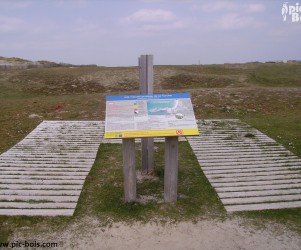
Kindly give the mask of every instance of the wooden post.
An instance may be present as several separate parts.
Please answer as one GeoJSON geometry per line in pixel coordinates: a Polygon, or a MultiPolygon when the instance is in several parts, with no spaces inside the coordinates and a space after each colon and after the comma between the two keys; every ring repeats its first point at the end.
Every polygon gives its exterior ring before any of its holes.
{"type": "Polygon", "coordinates": [[[125,202],[131,202],[136,201],[136,179],[135,158],[135,139],[131,138],[129,139],[122,139],[123,147],[123,164],[124,184],[124,196],[125,202]]]}
{"type": "Polygon", "coordinates": [[[176,202],[177,200],[177,193],[178,171],[178,137],[165,137],[165,158],[164,179],[164,201],[167,202],[176,202]]]}
{"type": "MultiPolygon", "coordinates": [[[[153,55],[141,55],[138,60],[139,64],[139,72],[140,90],[140,94],[153,94],[153,55]]],[[[154,142],[153,138],[142,138],[141,141],[142,153],[141,151],[142,168],[142,172],[145,173],[152,173],[154,170],[154,162],[153,158],[154,152],[154,142]]]]}

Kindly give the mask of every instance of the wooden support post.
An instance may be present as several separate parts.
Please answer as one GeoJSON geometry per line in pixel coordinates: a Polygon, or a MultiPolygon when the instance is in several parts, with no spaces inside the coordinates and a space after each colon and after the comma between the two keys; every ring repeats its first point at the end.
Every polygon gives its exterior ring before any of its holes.
{"type": "MultiPolygon", "coordinates": [[[[138,60],[139,64],[139,70],[140,90],[140,94],[153,94],[153,55],[141,55],[138,60]]],[[[145,173],[152,173],[154,170],[154,162],[153,158],[154,152],[154,139],[152,138],[142,138],[141,140],[142,154],[141,152],[142,168],[142,172],[145,173]]]]}
{"type": "Polygon", "coordinates": [[[136,201],[136,179],[135,158],[135,139],[131,138],[129,139],[122,139],[123,147],[123,164],[124,184],[124,196],[125,202],[131,202],[136,201]]]}
{"type": "Polygon", "coordinates": [[[178,171],[178,137],[165,137],[165,158],[164,179],[164,201],[167,202],[176,202],[177,200],[177,193],[178,171]]]}

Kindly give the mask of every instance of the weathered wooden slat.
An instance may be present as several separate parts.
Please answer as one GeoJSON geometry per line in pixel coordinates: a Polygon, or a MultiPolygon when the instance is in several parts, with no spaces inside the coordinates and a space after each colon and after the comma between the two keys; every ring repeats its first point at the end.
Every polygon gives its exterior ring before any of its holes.
{"type": "Polygon", "coordinates": [[[224,205],[244,204],[250,204],[268,202],[273,202],[292,201],[296,200],[301,201],[301,194],[292,194],[291,195],[287,195],[269,196],[265,196],[251,197],[227,198],[221,198],[222,201],[224,205]]]}
{"type": "Polygon", "coordinates": [[[229,166],[240,165],[238,166],[245,165],[256,165],[267,164],[271,164],[276,163],[274,164],[281,163],[296,163],[300,164],[301,162],[301,160],[297,158],[293,158],[295,159],[281,159],[277,160],[273,159],[263,160],[265,159],[260,160],[244,161],[236,161],[236,160],[225,162],[213,162],[199,163],[202,165],[207,167],[222,166],[229,166]]]}
{"type": "Polygon", "coordinates": [[[268,151],[270,152],[257,151],[257,153],[254,149],[253,151],[245,152],[234,153],[234,152],[220,154],[212,153],[210,154],[209,152],[205,153],[201,153],[196,151],[195,154],[199,155],[201,160],[202,155],[206,155],[206,159],[214,158],[215,159],[224,159],[228,157],[229,158],[233,158],[234,156],[240,158],[247,158],[252,157],[250,158],[259,157],[266,157],[268,152],[269,157],[270,156],[275,156],[279,157],[284,156],[295,156],[291,153],[283,153],[283,151],[268,151]]]}
{"type": "Polygon", "coordinates": [[[178,137],[166,137],[165,140],[165,157],[164,178],[164,198],[165,202],[176,202],[177,200],[178,174],[178,137]]]}
{"type": "Polygon", "coordinates": [[[20,179],[0,179],[0,183],[3,184],[34,184],[38,185],[47,184],[67,184],[69,185],[78,184],[82,185],[84,182],[84,180],[50,180],[46,179],[42,180],[38,180],[20,179]]]}
{"type": "Polygon", "coordinates": [[[227,187],[244,186],[261,186],[279,184],[287,184],[292,183],[290,184],[297,183],[301,183],[301,179],[278,179],[276,180],[261,180],[251,181],[233,182],[217,183],[213,183],[212,181],[211,185],[214,187],[227,187]]]}
{"type": "Polygon", "coordinates": [[[299,169],[301,164],[292,162],[290,163],[265,163],[259,164],[239,165],[227,166],[219,165],[218,166],[202,167],[202,168],[204,172],[208,171],[209,173],[212,172],[237,172],[239,171],[244,172],[257,171],[255,170],[262,171],[268,171],[274,169],[299,169]]]}
{"type": "Polygon", "coordinates": [[[296,174],[301,173],[300,170],[285,170],[279,171],[271,170],[273,171],[264,172],[260,172],[238,173],[210,173],[210,174],[206,172],[206,176],[209,178],[222,178],[227,177],[225,178],[241,177],[245,177],[264,176],[268,176],[273,175],[273,176],[289,174],[296,174]]]}
{"type": "Polygon", "coordinates": [[[264,191],[269,190],[267,191],[282,190],[288,190],[297,188],[301,188],[301,182],[299,183],[278,184],[258,185],[242,186],[222,187],[215,187],[215,189],[219,194],[223,194],[225,192],[240,192],[245,191],[243,192],[250,191],[264,191]]]}
{"type": "Polygon", "coordinates": [[[261,176],[243,177],[232,177],[234,178],[228,177],[230,178],[225,177],[221,178],[209,177],[207,176],[208,179],[213,183],[220,183],[237,182],[255,181],[278,180],[282,180],[289,179],[287,180],[297,179],[301,181],[301,179],[300,174],[288,174],[286,175],[279,175],[261,176]]]}
{"type": "Polygon", "coordinates": [[[131,202],[136,201],[136,179],[135,158],[135,140],[133,139],[122,139],[123,143],[123,164],[124,184],[124,196],[125,202],[131,202]]]}
{"type": "Polygon", "coordinates": [[[260,210],[273,209],[295,208],[301,207],[301,201],[288,201],[284,202],[267,203],[251,204],[239,205],[235,205],[229,206],[231,205],[224,206],[228,213],[229,212],[248,211],[260,210]]]}
{"type": "Polygon", "coordinates": [[[44,161],[34,160],[30,160],[26,161],[26,159],[22,160],[16,160],[10,159],[12,160],[5,160],[1,162],[0,166],[11,164],[30,165],[35,164],[35,163],[40,165],[45,164],[53,165],[55,164],[60,165],[71,164],[75,166],[81,166],[86,165],[90,166],[93,161],[86,161],[82,162],[80,158],[78,161],[74,160],[69,160],[71,161],[64,159],[61,160],[57,159],[52,161],[50,160],[45,159],[44,161]]]}
{"type": "Polygon", "coordinates": [[[197,149],[194,148],[194,152],[200,155],[204,154],[204,155],[220,157],[234,156],[247,155],[251,155],[258,154],[259,156],[264,155],[267,153],[278,154],[278,155],[284,152],[283,151],[283,150],[278,149],[274,150],[267,150],[257,149],[235,150],[225,150],[207,151],[205,150],[201,151],[197,149]]]}
{"type": "Polygon", "coordinates": [[[51,170],[60,169],[64,170],[68,169],[71,171],[73,170],[71,169],[78,171],[83,171],[90,170],[90,167],[85,165],[79,164],[70,164],[64,163],[66,164],[61,163],[57,164],[53,163],[31,163],[24,162],[20,163],[5,163],[1,164],[0,162],[0,168],[9,168],[13,169],[15,168],[28,170],[32,168],[34,169],[39,168],[51,170]]]}
{"type": "Polygon", "coordinates": [[[15,156],[20,157],[27,156],[37,158],[50,158],[59,157],[63,159],[72,157],[85,158],[90,159],[91,156],[94,157],[94,154],[90,154],[88,150],[86,153],[82,153],[80,154],[76,152],[71,152],[67,153],[63,152],[57,153],[49,153],[43,152],[45,153],[40,152],[36,153],[28,152],[24,152],[24,151],[22,152],[17,152],[3,153],[0,158],[0,159],[5,156],[13,157],[15,156]]]}
{"type": "Polygon", "coordinates": [[[43,201],[46,203],[50,201],[51,202],[77,202],[79,197],[77,196],[71,196],[67,195],[61,196],[62,195],[57,196],[51,195],[52,196],[40,195],[0,195],[0,199],[2,202],[5,201],[36,201],[43,202],[43,201]]]}
{"type": "Polygon", "coordinates": [[[50,202],[42,203],[35,203],[17,202],[0,202],[0,211],[4,208],[10,208],[27,209],[31,209],[50,208],[63,209],[61,208],[68,209],[75,209],[76,205],[76,203],[75,202],[63,203],[54,203],[50,202]]]}
{"type": "Polygon", "coordinates": [[[267,190],[253,191],[235,192],[229,192],[219,193],[219,197],[222,198],[238,198],[263,196],[276,195],[298,194],[301,194],[301,189],[281,189],[277,190],[267,190]]]}
{"type": "MultiPolygon", "coordinates": [[[[205,158],[205,157],[200,158],[200,162],[201,161],[204,163],[202,164],[213,163],[224,163],[231,162],[229,163],[236,162],[242,162],[255,160],[255,161],[260,163],[260,162],[269,160],[273,160],[277,161],[281,156],[272,156],[266,155],[259,158],[258,156],[250,157],[237,157],[236,155],[235,159],[232,157],[225,157],[224,159],[220,158],[209,157],[205,158]]],[[[283,156],[283,160],[291,160],[291,159],[295,160],[299,160],[300,159],[296,156],[283,156]]]]}
{"type": "Polygon", "coordinates": [[[3,190],[17,190],[21,189],[24,190],[80,190],[82,189],[82,185],[80,184],[71,184],[73,185],[67,184],[42,184],[39,185],[35,184],[15,184],[11,183],[1,184],[0,182],[0,189],[3,190]]]}
{"type": "Polygon", "coordinates": [[[7,151],[0,156],[0,215],[57,216],[57,215],[72,216],[77,202],[85,179],[94,162],[99,145],[101,143],[104,129],[103,122],[97,122],[73,121],[69,122],[63,121],[44,121],[23,140],[7,151]]]}
{"type": "Polygon", "coordinates": [[[228,211],[256,210],[265,209],[287,208],[301,206],[296,200],[300,201],[301,179],[301,159],[259,131],[237,120],[203,120],[198,123],[202,134],[198,137],[189,137],[187,138],[195,154],[204,173],[216,191],[228,211]],[[249,204],[240,205],[247,202],[249,204]]]}
{"type": "Polygon", "coordinates": [[[62,176],[86,176],[88,171],[85,171],[77,172],[73,170],[71,172],[70,169],[64,169],[66,170],[59,169],[60,171],[55,170],[51,169],[48,170],[49,172],[46,170],[42,168],[38,170],[34,169],[31,172],[29,169],[23,170],[25,169],[12,170],[12,168],[0,168],[0,176],[5,175],[10,175],[37,176],[62,176]]]}
{"type": "Polygon", "coordinates": [[[27,196],[38,195],[43,196],[43,195],[47,196],[54,195],[58,196],[61,195],[70,195],[79,196],[81,192],[81,190],[22,190],[24,189],[18,190],[20,189],[12,190],[4,190],[0,189],[0,195],[23,195],[27,196]]]}
{"type": "Polygon", "coordinates": [[[14,209],[10,208],[8,209],[0,209],[0,215],[5,215],[16,216],[20,215],[27,216],[72,216],[74,212],[74,209],[14,209]]]}
{"type": "Polygon", "coordinates": [[[13,183],[13,180],[69,180],[85,180],[86,176],[77,176],[59,175],[43,175],[45,176],[39,175],[21,175],[23,174],[15,175],[8,175],[0,174],[0,178],[4,178],[8,180],[12,180],[13,183]]]}
{"type": "Polygon", "coordinates": [[[275,146],[265,147],[259,147],[255,146],[249,147],[237,147],[233,146],[225,147],[200,147],[201,146],[198,143],[194,144],[190,144],[193,148],[194,151],[200,153],[200,154],[205,153],[211,154],[209,153],[220,155],[229,153],[232,154],[230,153],[236,154],[234,153],[249,152],[267,152],[273,151],[271,152],[278,151],[283,152],[283,150],[286,150],[282,147],[275,146]]]}

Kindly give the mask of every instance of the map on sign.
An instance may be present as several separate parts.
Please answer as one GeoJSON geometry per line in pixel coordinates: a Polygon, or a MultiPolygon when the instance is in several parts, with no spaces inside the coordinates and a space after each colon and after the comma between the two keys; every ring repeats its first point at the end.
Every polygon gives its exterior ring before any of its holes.
{"type": "Polygon", "coordinates": [[[177,93],[173,94],[162,94],[140,95],[128,95],[106,96],[105,138],[121,138],[173,136],[199,135],[199,132],[197,126],[189,93],[177,93]]]}

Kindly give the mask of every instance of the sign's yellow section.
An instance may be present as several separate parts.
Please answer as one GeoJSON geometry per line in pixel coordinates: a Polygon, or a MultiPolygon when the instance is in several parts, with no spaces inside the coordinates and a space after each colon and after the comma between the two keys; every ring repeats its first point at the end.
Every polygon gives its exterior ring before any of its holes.
{"type": "Polygon", "coordinates": [[[108,139],[129,138],[154,137],[183,136],[188,136],[199,135],[198,127],[195,118],[190,96],[190,93],[164,93],[162,94],[132,95],[124,95],[106,96],[106,110],[105,133],[104,137],[108,139]]]}
{"type": "Polygon", "coordinates": [[[123,131],[105,132],[105,136],[103,136],[107,139],[126,138],[147,137],[156,137],[177,136],[188,136],[199,135],[199,133],[198,129],[186,128],[182,129],[174,129],[154,130],[141,130],[127,131],[123,131]]]}

